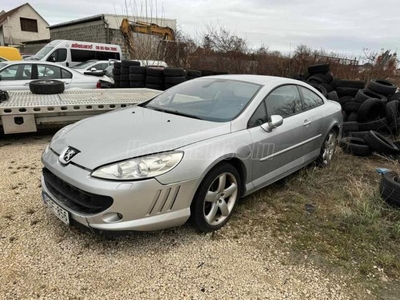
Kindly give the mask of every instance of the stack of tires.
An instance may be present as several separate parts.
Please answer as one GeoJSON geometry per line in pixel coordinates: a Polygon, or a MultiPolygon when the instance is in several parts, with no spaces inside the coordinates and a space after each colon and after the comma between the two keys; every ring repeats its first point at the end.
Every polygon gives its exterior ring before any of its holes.
{"type": "Polygon", "coordinates": [[[120,74],[121,72],[120,79],[120,87],[123,88],[130,88],[130,67],[133,66],[140,66],[140,62],[127,60],[123,60],[121,61],[121,65],[120,74]]]}
{"type": "Polygon", "coordinates": [[[198,70],[186,70],[186,80],[189,80],[197,78],[202,76],[202,72],[198,70]]]}
{"type": "Polygon", "coordinates": [[[160,90],[164,90],[164,71],[163,69],[151,68],[147,68],[146,71],[146,76],[145,80],[146,84],[145,83],[146,88],[160,90]]]}
{"type": "Polygon", "coordinates": [[[400,179],[397,173],[390,171],[383,174],[382,177],[380,184],[380,189],[379,189],[381,197],[389,204],[395,206],[400,207],[400,179]]]}
{"type": "Polygon", "coordinates": [[[164,79],[165,89],[167,89],[185,81],[186,81],[186,74],[185,70],[181,68],[167,67],[164,70],[164,79]]]}
{"type": "Polygon", "coordinates": [[[136,66],[130,66],[129,69],[129,87],[132,88],[143,88],[145,87],[146,71],[146,67],[138,66],[134,65],[136,66]]]}
{"type": "Polygon", "coordinates": [[[334,78],[329,68],[329,64],[321,64],[308,67],[307,74],[298,76],[294,79],[302,80],[307,82],[322,93],[326,98],[336,101],[340,103],[344,114],[343,133],[345,137],[341,143],[345,151],[360,156],[369,155],[373,152],[377,152],[383,154],[398,154],[397,149],[392,142],[389,147],[382,147],[382,143],[387,144],[392,141],[386,139],[381,133],[394,135],[400,132],[400,92],[397,92],[397,86],[387,80],[373,79],[365,86],[364,81],[352,80],[342,80],[338,78],[334,78]]]}
{"type": "Polygon", "coordinates": [[[113,69],[112,74],[113,72],[114,83],[114,87],[116,88],[120,88],[120,83],[121,77],[120,79],[121,73],[121,62],[114,62],[113,69]]]}

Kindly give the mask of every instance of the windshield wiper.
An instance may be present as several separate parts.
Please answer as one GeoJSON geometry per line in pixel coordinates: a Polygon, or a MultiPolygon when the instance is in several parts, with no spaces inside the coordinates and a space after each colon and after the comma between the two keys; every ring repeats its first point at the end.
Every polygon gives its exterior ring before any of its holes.
{"type": "Polygon", "coordinates": [[[183,116],[196,119],[203,120],[202,118],[197,116],[184,113],[177,111],[169,110],[158,108],[151,106],[144,106],[147,108],[161,112],[169,113],[172,114],[176,115],[183,116]]]}

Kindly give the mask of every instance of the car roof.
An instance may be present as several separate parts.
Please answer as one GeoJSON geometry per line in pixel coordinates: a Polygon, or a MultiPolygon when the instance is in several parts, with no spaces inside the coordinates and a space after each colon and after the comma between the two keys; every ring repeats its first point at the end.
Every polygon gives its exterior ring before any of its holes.
{"type": "Polygon", "coordinates": [[[235,80],[240,81],[257,84],[265,86],[266,85],[274,85],[276,86],[282,84],[301,84],[301,81],[300,81],[293,79],[281,77],[263,75],[241,74],[230,74],[228,75],[218,75],[202,77],[200,78],[222,78],[230,80],[235,80]]]}

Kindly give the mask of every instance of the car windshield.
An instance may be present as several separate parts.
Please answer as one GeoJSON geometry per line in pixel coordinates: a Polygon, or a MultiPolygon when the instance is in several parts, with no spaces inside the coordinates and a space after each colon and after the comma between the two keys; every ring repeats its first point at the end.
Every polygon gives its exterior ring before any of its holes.
{"type": "Polygon", "coordinates": [[[44,58],[50,51],[54,49],[54,47],[51,47],[47,46],[43,48],[36,53],[32,58],[34,60],[40,60],[44,58]]]}
{"type": "Polygon", "coordinates": [[[84,61],[86,62],[82,62],[74,66],[73,69],[84,69],[95,63],[97,61],[84,61]]]}
{"type": "Polygon", "coordinates": [[[194,118],[218,122],[226,122],[235,119],[258,92],[261,86],[256,84],[240,81],[221,78],[198,78],[200,79],[191,80],[174,87],[173,87],[141,106],[151,109],[194,118]]]}

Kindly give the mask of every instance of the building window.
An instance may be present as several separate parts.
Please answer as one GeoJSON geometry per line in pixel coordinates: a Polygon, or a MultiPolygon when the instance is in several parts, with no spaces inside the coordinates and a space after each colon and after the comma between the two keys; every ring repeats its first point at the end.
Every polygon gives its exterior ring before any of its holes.
{"type": "Polygon", "coordinates": [[[34,32],[38,32],[37,20],[33,19],[24,18],[20,18],[20,23],[22,32],[23,31],[34,32]]]}

